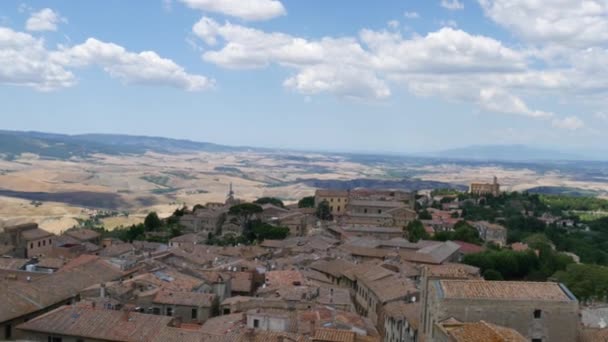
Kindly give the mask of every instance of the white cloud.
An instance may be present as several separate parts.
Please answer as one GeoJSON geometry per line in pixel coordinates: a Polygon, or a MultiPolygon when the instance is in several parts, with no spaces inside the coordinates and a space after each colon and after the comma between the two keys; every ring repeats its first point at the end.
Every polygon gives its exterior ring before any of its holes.
{"type": "Polygon", "coordinates": [[[85,43],[70,47],[64,47],[57,50],[47,50],[42,39],[36,38],[27,33],[17,32],[7,28],[0,27],[0,84],[27,86],[46,91],[69,87],[76,85],[76,78],[70,69],[93,65],[100,66],[113,77],[120,79],[127,83],[171,86],[191,91],[205,90],[213,85],[213,81],[203,76],[186,73],[183,68],[170,60],[162,58],[154,52],[146,51],[139,53],[130,52],[115,44],[102,42],[93,38],[88,39],[85,43]]]}
{"type": "Polygon", "coordinates": [[[464,4],[458,0],[441,0],[441,6],[447,9],[452,10],[463,10],[464,8],[464,4]]]}
{"type": "Polygon", "coordinates": [[[522,99],[501,89],[493,88],[481,89],[479,96],[479,104],[481,108],[494,112],[510,114],[515,114],[527,116],[535,118],[545,118],[553,116],[553,113],[530,109],[522,99]]]}
{"type": "Polygon", "coordinates": [[[34,37],[27,33],[17,32],[7,28],[0,27],[0,83],[5,84],[27,86],[46,91],[66,87],[70,87],[76,83],[74,75],[62,65],[56,62],[51,59],[49,53],[44,46],[43,40],[34,37]]]}
{"type": "Polygon", "coordinates": [[[280,16],[285,15],[286,11],[282,3],[277,0],[179,0],[191,8],[211,12],[221,13],[230,16],[237,17],[242,19],[255,21],[262,20],[266,20],[280,16]]]}
{"type": "Polygon", "coordinates": [[[213,81],[203,76],[190,74],[170,59],[162,58],[154,51],[145,51],[138,53],[130,52],[121,46],[111,43],[102,42],[94,38],[89,38],[84,43],[57,51],[52,54],[52,59],[59,64],[74,67],[83,67],[91,65],[101,66],[111,77],[120,79],[126,83],[149,85],[159,85],[170,86],[190,91],[201,91],[213,86],[213,81]]]}
{"type": "Polygon", "coordinates": [[[541,1],[519,0],[478,0],[486,15],[494,21],[510,30],[526,40],[545,45],[554,44],[577,47],[584,47],[608,42],[608,2],[604,0],[561,0],[541,1]]]}
{"type": "Polygon", "coordinates": [[[316,94],[324,92],[332,93],[342,97],[359,99],[370,98],[382,99],[391,95],[391,91],[385,82],[377,77],[373,72],[350,66],[340,66],[318,65],[304,68],[296,75],[289,78],[284,82],[284,86],[294,89],[304,94],[316,94]]]}
{"type": "Polygon", "coordinates": [[[552,121],[552,125],[557,128],[571,130],[576,130],[584,127],[585,126],[583,121],[579,118],[575,116],[571,116],[561,119],[555,119],[552,121]]]}
{"type": "Polygon", "coordinates": [[[67,19],[63,18],[56,12],[49,8],[45,8],[37,12],[32,13],[26,22],[26,29],[29,31],[57,31],[57,25],[61,22],[67,22],[67,19]]]}
{"type": "Polygon", "coordinates": [[[415,19],[420,18],[420,14],[414,11],[407,11],[405,12],[404,13],[404,17],[410,19],[415,19]]]}

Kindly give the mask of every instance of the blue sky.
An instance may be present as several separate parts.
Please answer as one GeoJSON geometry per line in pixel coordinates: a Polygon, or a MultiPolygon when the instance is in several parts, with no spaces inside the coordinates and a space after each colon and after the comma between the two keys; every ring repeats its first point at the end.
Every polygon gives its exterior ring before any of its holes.
{"type": "Polygon", "coordinates": [[[547,0],[538,5],[525,0],[296,1],[258,0],[58,1],[0,1],[0,128],[71,133],[102,132],[165,136],[226,144],[344,151],[417,152],[480,144],[525,144],[566,150],[583,148],[602,149],[607,141],[604,131],[608,126],[608,65],[608,2],[604,0],[547,0]]]}

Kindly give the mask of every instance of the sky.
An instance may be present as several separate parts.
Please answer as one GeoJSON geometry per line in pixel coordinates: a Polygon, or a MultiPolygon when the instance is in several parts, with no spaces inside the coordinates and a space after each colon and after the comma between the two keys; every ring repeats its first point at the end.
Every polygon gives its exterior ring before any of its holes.
{"type": "Polygon", "coordinates": [[[603,149],[608,141],[608,0],[303,0],[157,0],[135,1],[111,0],[0,1],[0,129],[69,133],[113,133],[161,136],[234,145],[339,151],[412,153],[475,145],[522,144],[559,150],[603,149]]]}

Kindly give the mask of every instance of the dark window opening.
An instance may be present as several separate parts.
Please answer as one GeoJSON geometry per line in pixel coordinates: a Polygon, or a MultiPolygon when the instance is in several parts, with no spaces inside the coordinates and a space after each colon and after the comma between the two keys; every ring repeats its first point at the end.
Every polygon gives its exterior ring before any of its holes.
{"type": "Polygon", "coordinates": [[[160,315],[160,308],[156,308],[156,307],[152,309],[152,313],[155,315],[160,315]]]}
{"type": "Polygon", "coordinates": [[[532,342],[542,342],[542,339],[540,338],[534,338],[533,337],[532,342]]]}
{"type": "Polygon", "coordinates": [[[259,328],[259,320],[257,319],[255,319],[254,318],[253,323],[254,328],[259,328]]]}
{"type": "Polygon", "coordinates": [[[194,307],[191,311],[191,318],[193,319],[197,319],[198,313],[197,309],[195,308],[194,307]]]}
{"type": "Polygon", "coordinates": [[[223,314],[225,315],[230,314],[230,309],[226,308],[223,310],[223,314]]]}
{"type": "Polygon", "coordinates": [[[542,312],[541,314],[541,310],[537,309],[535,310],[534,311],[534,318],[537,319],[541,318],[542,312]]]}
{"type": "Polygon", "coordinates": [[[5,339],[7,339],[7,340],[12,338],[12,326],[11,324],[7,324],[5,327],[5,339]]]}
{"type": "Polygon", "coordinates": [[[172,316],[173,314],[173,308],[166,308],[166,315],[168,316],[172,316]]]}

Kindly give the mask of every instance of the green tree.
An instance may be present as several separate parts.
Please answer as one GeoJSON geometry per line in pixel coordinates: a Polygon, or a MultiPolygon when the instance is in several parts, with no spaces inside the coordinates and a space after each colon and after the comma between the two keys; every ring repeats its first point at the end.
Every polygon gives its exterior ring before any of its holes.
{"type": "Polygon", "coordinates": [[[425,209],[421,211],[420,211],[418,215],[418,218],[421,220],[432,220],[432,215],[425,209]]]}
{"type": "Polygon", "coordinates": [[[264,204],[271,204],[282,208],[284,207],[284,203],[280,199],[272,197],[262,197],[254,201],[255,204],[263,205],[264,204]]]}
{"type": "Polygon", "coordinates": [[[265,223],[259,221],[255,221],[252,226],[252,231],[256,241],[262,241],[266,239],[281,240],[286,238],[289,234],[289,228],[285,227],[276,226],[265,223]]]}
{"type": "Polygon", "coordinates": [[[233,216],[236,222],[235,223],[239,224],[244,232],[249,232],[251,227],[251,221],[255,216],[255,215],[263,212],[262,207],[257,204],[249,203],[243,203],[232,206],[229,210],[228,213],[233,216]]]}
{"type": "Polygon", "coordinates": [[[410,242],[417,242],[422,239],[428,239],[428,234],[425,229],[424,226],[421,221],[417,220],[416,220],[409,222],[405,229],[407,237],[410,242]]]}
{"type": "Polygon", "coordinates": [[[146,217],[144,221],[144,226],[146,231],[153,231],[157,230],[162,226],[162,222],[158,216],[156,212],[150,212],[146,217]]]}
{"type": "Polygon", "coordinates": [[[313,196],[309,196],[302,198],[298,203],[298,207],[301,208],[314,208],[315,204],[315,197],[313,196]]]}
{"type": "Polygon", "coordinates": [[[499,272],[493,269],[488,269],[483,272],[483,278],[486,280],[503,280],[502,274],[499,272]]]}
{"type": "Polygon", "coordinates": [[[319,204],[316,210],[316,215],[318,219],[326,221],[333,220],[333,217],[331,213],[330,207],[328,202],[324,200],[320,203],[319,204]]]}

